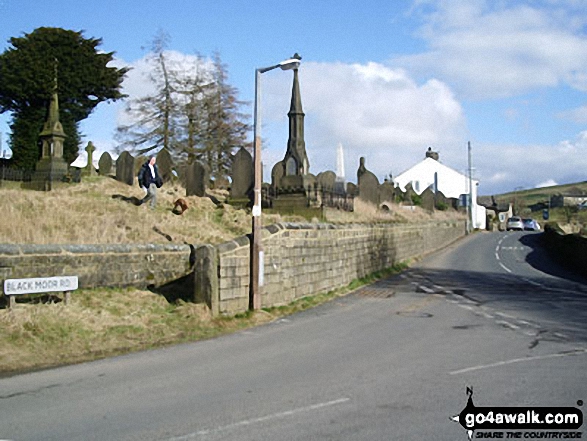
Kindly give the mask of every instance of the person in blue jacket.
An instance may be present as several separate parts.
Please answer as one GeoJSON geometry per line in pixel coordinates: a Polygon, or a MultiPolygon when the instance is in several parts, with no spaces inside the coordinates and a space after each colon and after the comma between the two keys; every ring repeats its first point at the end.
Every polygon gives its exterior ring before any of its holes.
{"type": "Polygon", "coordinates": [[[138,175],[138,182],[140,187],[147,192],[145,196],[140,202],[139,206],[150,200],[150,207],[154,210],[157,200],[157,189],[162,186],[163,182],[159,174],[155,156],[152,156],[146,163],[142,165],[138,175]]]}

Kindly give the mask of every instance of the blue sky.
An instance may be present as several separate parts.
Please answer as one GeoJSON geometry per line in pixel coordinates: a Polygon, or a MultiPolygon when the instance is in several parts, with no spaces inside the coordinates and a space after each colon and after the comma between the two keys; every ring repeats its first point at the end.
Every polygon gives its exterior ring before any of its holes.
{"type": "MultiPolygon", "coordinates": [[[[20,36],[44,25],[84,31],[86,37],[103,38],[102,50],[115,52],[118,64],[135,67],[125,82],[125,90],[132,96],[144,90],[144,57],[155,34],[162,29],[171,35],[170,49],[178,59],[199,53],[207,57],[217,50],[228,67],[230,83],[239,89],[242,101],[254,101],[254,68],[272,65],[298,52],[303,55],[299,79],[306,118],[306,144],[312,173],[335,169],[337,144],[344,146],[346,179],[355,182],[360,155],[381,180],[390,173],[396,175],[423,159],[428,145],[440,152],[441,162],[461,172],[467,168],[467,142],[471,140],[475,178],[480,180],[479,194],[493,194],[523,188],[587,180],[587,6],[583,0],[499,0],[329,1],[301,0],[294,2],[218,0],[162,1],[143,0],[90,2],[63,0],[41,3],[30,0],[0,0],[0,50],[7,49],[9,37],[20,36]]],[[[285,152],[292,73],[276,70],[263,74],[263,125],[265,177],[285,152]]],[[[91,139],[100,151],[114,148],[112,136],[124,105],[102,103],[82,126],[86,141],[91,139]]],[[[9,131],[6,114],[0,117],[3,146],[6,150],[9,131]]]]}

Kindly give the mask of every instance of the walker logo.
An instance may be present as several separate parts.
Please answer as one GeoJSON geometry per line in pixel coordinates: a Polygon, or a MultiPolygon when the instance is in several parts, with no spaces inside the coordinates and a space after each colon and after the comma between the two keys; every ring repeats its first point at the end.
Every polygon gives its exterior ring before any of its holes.
{"type": "MultiPolygon", "coordinates": [[[[485,438],[536,439],[574,439],[581,438],[582,432],[576,432],[583,424],[583,415],[581,410],[573,407],[476,407],[472,400],[473,388],[467,387],[468,402],[464,409],[458,415],[452,416],[451,420],[459,423],[467,432],[470,441],[473,437],[480,439],[485,438]],[[475,430],[484,431],[475,434],[475,430]]],[[[583,402],[578,400],[577,405],[582,406],[583,402]]]]}

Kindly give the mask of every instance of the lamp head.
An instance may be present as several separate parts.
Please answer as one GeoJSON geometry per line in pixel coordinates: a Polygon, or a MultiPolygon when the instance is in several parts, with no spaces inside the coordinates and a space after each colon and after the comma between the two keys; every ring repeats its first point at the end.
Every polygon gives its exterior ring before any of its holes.
{"type": "Polygon", "coordinates": [[[283,61],[278,64],[279,67],[283,70],[288,70],[295,69],[299,68],[301,57],[299,54],[295,53],[292,58],[283,61]]]}

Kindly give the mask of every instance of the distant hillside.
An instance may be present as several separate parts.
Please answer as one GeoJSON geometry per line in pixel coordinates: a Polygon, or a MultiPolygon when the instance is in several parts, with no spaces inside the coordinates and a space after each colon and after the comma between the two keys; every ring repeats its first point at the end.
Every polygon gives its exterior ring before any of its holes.
{"type": "Polygon", "coordinates": [[[541,202],[547,202],[551,195],[559,194],[572,195],[576,195],[587,194],[587,181],[582,182],[546,187],[531,189],[525,189],[497,195],[494,195],[495,199],[498,204],[514,203],[515,200],[522,201],[525,206],[529,206],[541,202]]]}
{"type": "MultiPolygon", "coordinates": [[[[542,208],[547,207],[551,196],[559,194],[566,195],[587,195],[587,181],[582,182],[546,187],[542,188],[528,189],[510,192],[494,196],[496,203],[501,206],[506,206],[511,203],[514,208],[515,214],[527,217],[532,217],[542,222],[542,208]],[[539,210],[537,204],[544,204],[539,210]],[[532,212],[532,207],[536,210],[532,212]]],[[[587,226],[587,210],[579,210],[575,207],[565,207],[563,208],[551,208],[549,212],[549,217],[548,221],[557,223],[568,233],[575,233],[583,231],[587,226]]],[[[485,203],[490,202],[491,197],[483,197],[479,198],[485,203]]]]}

